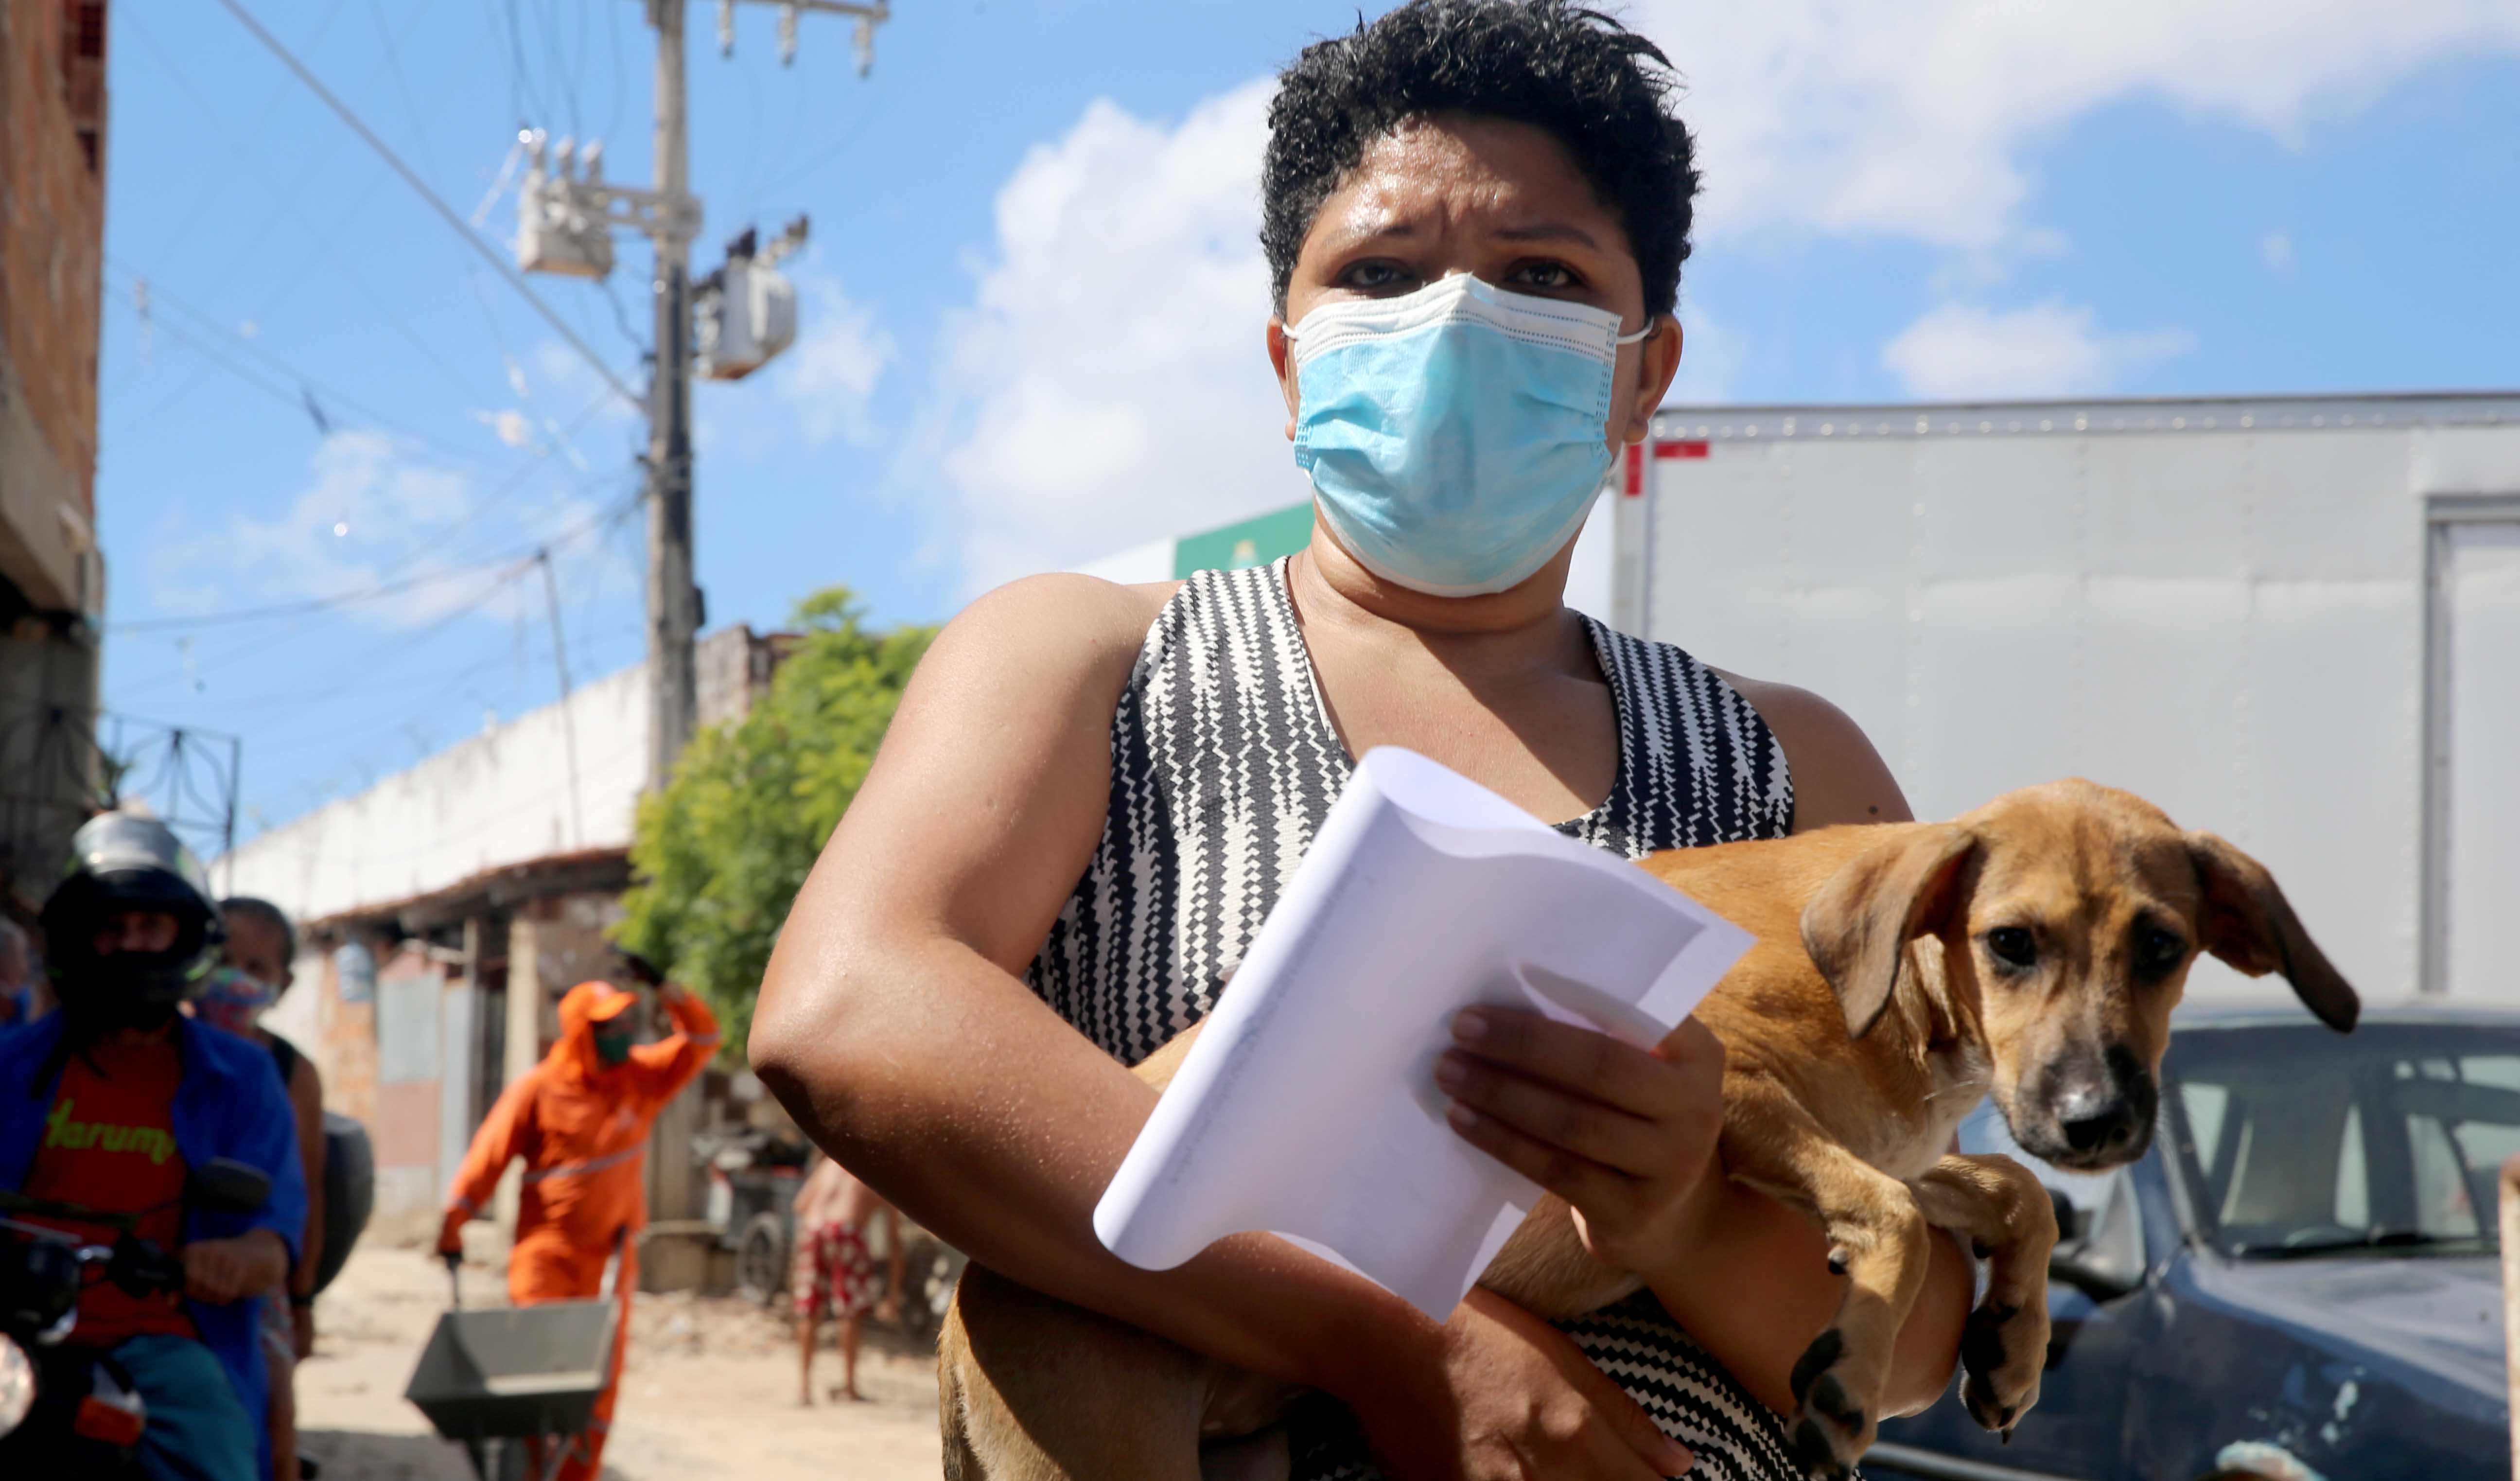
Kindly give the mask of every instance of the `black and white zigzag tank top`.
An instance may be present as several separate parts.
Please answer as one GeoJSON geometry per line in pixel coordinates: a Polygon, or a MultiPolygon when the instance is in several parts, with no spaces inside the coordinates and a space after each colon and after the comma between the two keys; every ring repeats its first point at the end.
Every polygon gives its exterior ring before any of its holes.
{"type": "MultiPolygon", "coordinates": [[[[1203,1017],[1307,849],[1352,767],[1322,701],[1280,561],[1264,567],[1196,573],[1163,606],[1144,645],[1111,725],[1111,790],[1104,829],[1093,859],[1028,972],[1029,983],[1063,1018],[1124,1063],[1135,1063],[1203,1017]]],[[[1617,633],[1585,618],[1618,716],[1619,764],[1609,798],[1560,831],[1632,860],[1664,849],[1783,835],[1791,827],[1794,793],[1782,750],[1754,709],[1729,685],[1681,650],[1617,633]]],[[[1794,1477],[1779,1422],[1679,1328],[1648,1290],[1565,1325],[1571,1336],[1699,1459],[1694,1476],[1710,1481],[1765,1481],[1794,1477]]],[[[1340,1416],[1315,1411],[1298,1417],[1296,1481],[1368,1478],[1375,1472],[1340,1416]]]]}

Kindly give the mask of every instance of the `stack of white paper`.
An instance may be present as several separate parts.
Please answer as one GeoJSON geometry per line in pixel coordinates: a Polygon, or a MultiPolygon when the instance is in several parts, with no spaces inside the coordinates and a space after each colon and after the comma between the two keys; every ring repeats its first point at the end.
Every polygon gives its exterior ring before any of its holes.
{"type": "Polygon", "coordinates": [[[1235,1232],[1270,1230],[1353,1268],[1443,1321],[1536,1199],[1540,1190],[1453,1133],[1431,1073],[1459,1010],[1477,1004],[1530,1008],[1651,1046],[1687,1015],[1750,943],[1745,933],[1630,864],[1558,833],[1513,804],[1423,756],[1387,746],[1367,753],[1097,1208],[1096,1229],[1109,1250],[1143,1269],[1170,1269],[1235,1232]]]}

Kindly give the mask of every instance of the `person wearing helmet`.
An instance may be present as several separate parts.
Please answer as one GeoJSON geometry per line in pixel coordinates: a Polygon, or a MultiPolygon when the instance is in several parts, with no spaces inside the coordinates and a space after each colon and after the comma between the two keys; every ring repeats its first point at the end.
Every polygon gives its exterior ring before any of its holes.
{"type": "MultiPolygon", "coordinates": [[[[507,1088],[482,1123],[456,1177],[437,1244],[441,1256],[461,1257],[463,1226],[488,1203],[509,1161],[523,1158],[525,1168],[509,1274],[511,1298],[518,1305],[598,1298],[609,1264],[621,1311],[608,1379],[586,1431],[574,1438],[558,1475],[561,1481],[593,1481],[599,1474],[629,1334],[630,1293],[635,1286],[638,1232],[646,1223],[645,1150],[657,1112],[704,1067],[719,1043],[718,1022],[701,1001],[625,953],[627,974],[654,988],[677,1032],[652,1045],[636,1043],[641,995],[599,979],[579,983],[559,1004],[560,1037],[544,1059],[507,1088]]],[[[535,1456],[536,1475],[548,1459],[535,1456]]]]}
{"type": "MultiPolygon", "coordinates": [[[[178,1006],[210,968],[224,932],[198,862],[160,822],[132,814],[103,813],[71,839],[71,868],[39,918],[58,1010],[28,1024],[0,1029],[0,1189],[135,1221],[137,1234],[179,1257],[186,1279],[182,1297],[142,1297],[92,1277],[68,1341],[112,1361],[147,1406],[138,1458],[147,1476],[194,1481],[254,1481],[268,1473],[265,1369],[257,1343],[261,1303],[287,1279],[298,1255],[307,1200],[291,1106],[268,1052],[180,1014],[178,1006]],[[270,1192],[251,1210],[188,1200],[188,1176],[223,1158],[267,1175],[270,1192]]],[[[94,1242],[111,1242],[115,1231],[101,1222],[23,1216],[94,1242]]]]}

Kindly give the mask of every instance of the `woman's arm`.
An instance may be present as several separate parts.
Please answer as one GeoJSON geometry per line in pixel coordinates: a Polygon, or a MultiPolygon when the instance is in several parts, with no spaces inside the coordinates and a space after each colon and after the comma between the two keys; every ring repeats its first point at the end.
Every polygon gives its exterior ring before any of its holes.
{"type": "Polygon", "coordinates": [[[1073,576],[1023,581],[981,600],[947,627],[916,674],[869,775],[796,901],[765,977],[749,1047],[754,1069],[822,1146],[920,1224],[1010,1278],[1247,1369],[1325,1389],[1355,1406],[1390,1474],[1411,1477],[1558,1475],[1593,1477],[1670,1474],[1674,1447],[1560,1336],[1527,1334],[1470,1304],[1441,1328],[1383,1289],[1265,1234],[1228,1238],[1173,1272],[1142,1272],[1109,1255],[1092,1232],[1091,1211],[1153,1105],[1155,1094],[1056,1015],[1019,979],[1091,858],[1108,810],[1110,721],[1162,595],[1073,576]]]}
{"type": "Polygon", "coordinates": [[[307,1188],[306,1224],[299,1257],[289,1283],[295,1345],[301,1358],[311,1354],[314,1332],[311,1305],[317,1271],[322,1258],[326,1212],[324,1172],[327,1147],[323,1125],[321,1077],[312,1060],[301,1055],[296,1057],[289,1090],[297,1124],[299,1153],[307,1188]]]}
{"type": "Polygon", "coordinates": [[[1115,1316],[1242,1367],[1321,1387],[1337,1386],[1345,1357],[1400,1316],[1391,1297],[1270,1238],[1230,1239],[1177,1272],[1143,1273],[1107,1254],[1091,1231],[1091,1211],[1157,1097],[1058,1016],[1020,979],[1097,846],[1108,803],[1108,724],[1158,602],[1146,594],[1084,578],[1044,577],[988,595],[946,627],[910,684],[871,771],[798,897],[772,956],[748,1046],[754,1069],[821,1145],[880,1194],[982,1264],[1037,1288],[1115,1316]]]}

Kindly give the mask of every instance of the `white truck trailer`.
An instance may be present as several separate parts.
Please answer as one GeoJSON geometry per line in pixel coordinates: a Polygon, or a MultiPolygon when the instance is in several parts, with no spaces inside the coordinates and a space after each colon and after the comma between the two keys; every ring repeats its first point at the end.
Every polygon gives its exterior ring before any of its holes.
{"type": "MultiPolygon", "coordinates": [[[[2373,1001],[2422,993],[2520,1003],[2520,393],[1876,406],[1750,406],[1666,410],[1611,486],[1610,620],[1623,629],[1677,643],[1717,666],[1801,685],[1836,701],[1871,736],[1922,817],[1950,816],[2013,786],[2077,774],[2145,794],[2184,826],[2220,832],[2266,862],[2334,962],[2373,1001]]],[[[2236,975],[2208,966],[2193,981],[2202,996],[2244,992],[2236,975]]]]}

